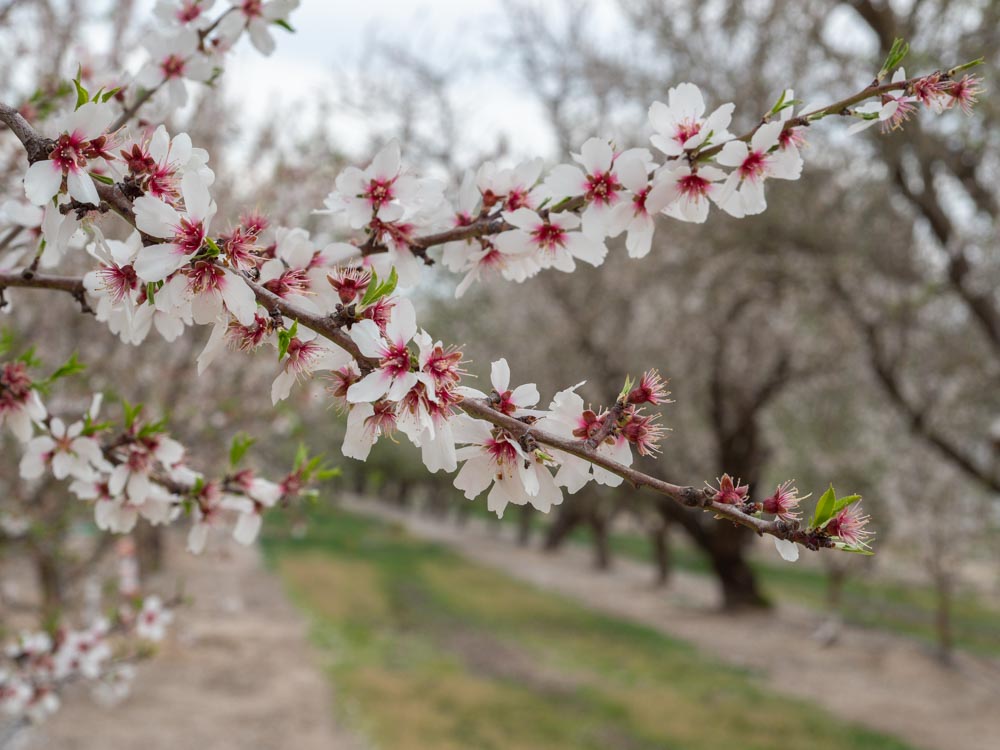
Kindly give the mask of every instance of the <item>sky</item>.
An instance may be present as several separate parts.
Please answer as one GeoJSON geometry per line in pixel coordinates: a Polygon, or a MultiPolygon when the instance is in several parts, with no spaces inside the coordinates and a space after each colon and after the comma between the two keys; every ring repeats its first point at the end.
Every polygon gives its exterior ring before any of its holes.
{"type": "MultiPolygon", "coordinates": [[[[356,77],[360,70],[374,76],[393,76],[392,70],[367,65],[363,57],[368,39],[375,38],[418,48],[422,57],[434,63],[453,66],[462,55],[475,59],[491,35],[504,27],[503,4],[495,0],[437,0],[417,3],[400,0],[366,0],[362,3],[326,0],[304,0],[291,18],[296,34],[275,30],[278,46],[272,57],[264,58],[246,42],[241,44],[226,73],[232,92],[253,91],[272,105],[308,100],[315,91],[335,85],[339,77],[356,77]]],[[[464,85],[455,92],[458,106],[471,131],[481,134],[483,143],[493,143],[498,135],[505,135],[514,156],[552,154],[554,140],[542,110],[533,98],[524,96],[524,84],[493,66],[464,71],[464,85]],[[481,97],[483,90],[490,90],[490,97],[481,97]]],[[[347,150],[363,148],[368,138],[368,125],[348,111],[334,112],[330,127],[347,150]]],[[[591,11],[596,22],[615,17],[611,0],[595,0],[591,11]]],[[[263,108],[254,105],[245,107],[248,117],[264,117],[263,108]]]]}

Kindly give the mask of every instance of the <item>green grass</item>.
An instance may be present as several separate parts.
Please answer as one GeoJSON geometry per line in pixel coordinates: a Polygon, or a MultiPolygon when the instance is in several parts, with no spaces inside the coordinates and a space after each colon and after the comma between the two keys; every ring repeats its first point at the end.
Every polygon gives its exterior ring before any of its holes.
{"type": "Polygon", "coordinates": [[[812,750],[836,748],[892,750],[906,747],[903,743],[836,719],[812,705],[770,693],[751,674],[719,664],[687,645],[644,627],[606,616],[463,560],[440,546],[413,539],[396,527],[329,509],[312,510],[308,534],[299,540],[286,536],[280,516],[270,519],[263,545],[270,562],[282,575],[298,604],[312,614],[314,639],[328,656],[342,718],[386,750],[556,750],[563,748],[578,750],[705,750],[728,747],[755,750],[808,747],[812,750]]]}
{"type": "MultiPolygon", "coordinates": [[[[936,602],[934,591],[929,585],[896,582],[857,575],[848,579],[841,594],[841,614],[846,622],[915,638],[929,645],[936,644],[934,625],[936,602]]],[[[758,575],[766,595],[776,601],[805,606],[820,611],[826,608],[827,577],[823,570],[801,564],[790,565],[775,558],[774,562],[754,560],[750,563],[758,575]]],[[[956,647],[987,656],[1000,656],[1000,608],[991,605],[970,592],[958,592],[952,603],[953,636],[956,647]]],[[[611,536],[610,545],[615,555],[643,562],[652,562],[652,550],[646,537],[633,533],[618,533],[611,536]]],[[[708,559],[688,544],[674,544],[671,549],[672,563],[677,570],[711,576],[708,559]]],[[[590,544],[590,530],[579,526],[570,536],[571,541],[581,544],[590,544]]],[[[534,534],[544,533],[548,519],[536,513],[531,521],[534,534]]],[[[497,521],[484,507],[472,510],[473,515],[497,521]]],[[[508,513],[501,523],[517,523],[517,513],[508,513]]]]}
{"type": "MultiPolygon", "coordinates": [[[[930,586],[856,577],[847,579],[841,597],[841,613],[847,622],[913,637],[930,644],[935,642],[934,620],[936,603],[934,592],[930,586]]],[[[791,565],[777,561],[773,562],[752,561],[752,565],[759,576],[766,594],[779,601],[807,606],[819,610],[825,608],[827,581],[826,575],[822,570],[802,565],[791,565]]],[[[960,593],[954,598],[952,614],[955,642],[958,647],[985,655],[1000,656],[1000,609],[990,606],[970,593],[960,593]]],[[[652,561],[650,544],[643,537],[633,534],[617,534],[612,537],[611,544],[614,551],[621,556],[643,561],[652,561]]],[[[707,560],[694,549],[677,546],[672,552],[674,565],[681,570],[709,575],[707,560]]],[[[577,539],[584,541],[588,532],[581,529],[577,539]]]]}

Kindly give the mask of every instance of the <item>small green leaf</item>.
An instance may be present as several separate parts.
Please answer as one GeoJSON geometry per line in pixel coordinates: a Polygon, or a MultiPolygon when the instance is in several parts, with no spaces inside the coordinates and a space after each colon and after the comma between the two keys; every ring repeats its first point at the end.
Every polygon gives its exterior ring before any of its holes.
{"type": "Polygon", "coordinates": [[[862,499],[861,495],[855,494],[839,499],[835,502],[831,513],[831,517],[839,512],[844,508],[849,506],[856,502],[860,501],[862,499]]]}
{"type": "Polygon", "coordinates": [[[980,57],[976,59],[953,68],[949,71],[949,75],[953,75],[960,72],[976,67],[985,63],[985,57],[980,57]]]}
{"type": "Polygon", "coordinates": [[[297,321],[295,321],[290,329],[284,329],[278,332],[279,363],[284,358],[292,339],[296,337],[297,333],[297,321]]]}
{"type": "Polygon", "coordinates": [[[101,95],[101,102],[106,103],[120,91],[122,87],[116,87],[101,95]]]}
{"type": "Polygon", "coordinates": [[[86,365],[80,362],[77,357],[76,353],[73,353],[68,361],[58,368],[47,378],[47,382],[51,383],[59,379],[77,374],[86,370],[86,365]]]}
{"type": "Polygon", "coordinates": [[[810,529],[819,528],[829,520],[833,514],[833,509],[836,502],[836,496],[832,483],[828,490],[819,498],[812,518],[809,525],[810,529]]]}
{"type": "Polygon", "coordinates": [[[877,80],[881,81],[897,68],[909,52],[909,45],[902,38],[896,38],[894,41],[885,61],[877,76],[877,80]]]}
{"type": "Polygon", "coordinates": [[[124,421],[126,429],[130,429],[135,423],[143,408],[143,404],[139,403],[135,405],[130,404],[124,397],[122,400],[122,405],[124,413],[124,421]]]}
{"type": "Polygon", "coordinates": [[[105,175],[98,174],[91,172],[90,175],[93,179],[104,184],[109,185],[114,185],[115,183],[113,179],[105,175]]]}
{"type": "Polygon", "coordinates": [[[210,251],[207,255],[207,257],[215,257],[221,255],[221,250],[216,242],[210,237],[206,236],[205,242],[208,246],[210,251]]]}
{"type": "Polygon", "coordinates": [[[229,456],[230,465],[235,468],[243,458],[248,450],[256,441],[256,439],[243,432],[239,432],[233,438],[231,444],[229,456]]]}
{"type": "Polygon", "coordinates": [[[862,547],[852,546],[843,542],[836,542],[833,546],[837,549],[846,552],[868,556],[872,556],[875,554],[872,550],[862,547]]]}
{"type": "Polygon", "coordinates": [[[291,33],[295,33],[295,29],[291,26],[287,20],[278,18],[280,19],[274,19],[273,24],[278,26],[282,28],[291,33]]]}
{"type": "Polygon", "coordinates": [[[75,109],[78,109],[90,101],[90,96],[86,88],[83,87],[80,81],[80,78],[82,74],[82,68],[78,68],[78,72],[76,78],[73,79],[72,83],[74,84],[77,96],[75,109]]]}
{"type": "Polygon", "coordinates": [[[362,307],[369,305],[377,299],[379,285],[380,285],[377,274],[373,268],[371,274],[371,280],[360,303],[362,307]]]}

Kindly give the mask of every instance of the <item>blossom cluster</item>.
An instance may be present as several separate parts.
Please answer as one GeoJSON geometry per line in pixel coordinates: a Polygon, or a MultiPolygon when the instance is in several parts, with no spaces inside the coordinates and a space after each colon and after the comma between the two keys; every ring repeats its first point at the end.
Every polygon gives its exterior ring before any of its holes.
{"type": "Polygon", "coordinates": [[[113,621],[101,616],[84,628],[58,627],[53,634],[45,631],[25,631],[6,645],[0,657],[0,717],[39,723],[59,709],[61,688],[71,682],[84,681],[91,685],[96,697],[105,702],[117,702],[127,695],[135,671],[131,662],[140,655],[143,645],[163,641],[174,614],[158,596],[152,595],[137,602],[125,602],[116,610],[113,621]]]}
{"type": "Polygon", "coordinates": [[[79,499],[93,504],[95,525],[101,530],[121,534],[131,532],[140,518],[153,525],[169,524],[189,515],[188,549],[196,554],[203,550],[212,529],[231,528],[232,537],[241,544],[252,544],[259,532],[263,512],[281,501],[290,501],[305,491],[310,483],[327,478],[329,471],[301,451],[294,468],[278,483],[257,476],[253,470],[236,466],[249,444],[234,441],[230,472],[221,479],[208,479],[188,466],[186,448],[168,435],[162,421],[143,420],[140,408],[124,404],[125,418],[120,430],[111,422],[98,422],[103,397],[95,395],[87,412],[71,424],[49,413],[38,393],[45,383],[31,380],[28,363],[22,359],[0,364],[0,426],[7,425],[24,447],[19,466],[20,477],[31,482],[47,475],[67,481],[70,492],[79,499]]]}
{"type": "MultiPolygon", "coordinates": [[[[291,30],[287,20],[301,0],[225,0],[217,5],[215,0],[156,0],[157,30],[145,37],[146,60],[133,76],[91,75],[89,85],[100,88],[92,97],[79,77],[74,81],[78,98],[76,110],[54,118],[50,124],[53,141],[48,157],[34,162],[25,176],[26,204],[10,200],[0,207],[0,216],[36,234],[41,267],[55,267],[73,241],[81,241],[80,218],[70,208],[99,206],[101,202],[95,181],[110,184],[135,177],[137,172],[151,196],[162,197],[164,190],[176,192],[179,184],[173,180],[171,166],[186,159],[178,142],[170,159],[159,143],[141,136],[137,142],[125,136],[116,122],[121,123],[120,110],[131,94],[133,109],[126,108],[126,114],[144,104],[151,120],[162,119],[188,102],[188,82],[210,82],[222,73],[227,55],[245,32],[256,49],[269,56],[276,46],[271,30],[278,26],[291,30]]],[[[191,158],[208,157],[201,149],[190,155],[190,138],[186,144],[191,158]]],[[[31,115],[34,108],[25,104],[25,113],[31,115]]]]}

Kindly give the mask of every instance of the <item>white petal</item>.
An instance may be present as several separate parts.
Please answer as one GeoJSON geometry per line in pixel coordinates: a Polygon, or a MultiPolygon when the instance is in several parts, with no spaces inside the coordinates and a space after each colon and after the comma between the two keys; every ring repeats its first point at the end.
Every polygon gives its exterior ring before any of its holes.
{"type": "Polygon", "coordinates": [[[791,562],[797,561],[799,557],[799,551],[796,543],[788,540],[779,539],[775,537],[774,540],[775,546],[781,557],[785,560],[791,562]]]}
{"type": "Polygon", "coordinates": [[[38,206],[44,206],[60,190],[63,176],[62,171],[58,169],[54,161],[47,160],[34,163],[28,169],[24,178],[24,187],[26,196],[31,203],[38,206]]]}
{"type": "Polygon", "coordinates": [[[99,205],[100,201],[93,179],[83,170],[70,171],[67,176],[67,188],[70,196],[80,202],[95,205],[99,205]]]}
{"type": "Polygon", "coordinates": [[[495,390],[501,395],[508,390],[510,379],[510,369],[506,359],[502,358],[492,363],[491,368],[491,382],[495,390]]]}

